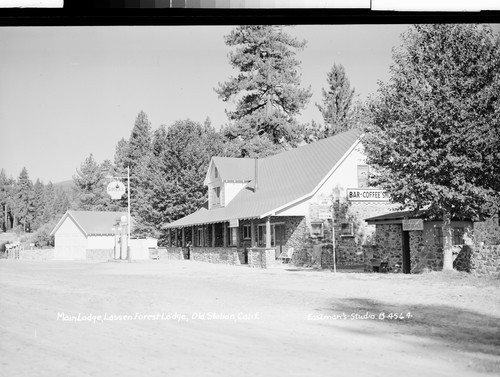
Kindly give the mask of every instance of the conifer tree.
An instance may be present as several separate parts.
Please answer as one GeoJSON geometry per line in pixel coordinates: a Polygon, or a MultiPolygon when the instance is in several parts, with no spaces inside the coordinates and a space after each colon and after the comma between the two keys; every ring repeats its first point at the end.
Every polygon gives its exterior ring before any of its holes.
{"type": "Polygon", "coordinates": [[[24,233],[30,231],[30,224],[32,220],[33,211],[32,204],[32,196],[33,184],[29,177],[26,167],[23,168],[17,180],[14,188],[13,205],[16,220],[14,221],[18,224],[22,224],[23,229],[24,233]]]}
{"type": "Polygon", "coordinates": [[[259,25],[239,26],[232,30],[225,38],[225,44],[236,49],[229,54],[229,59],[231,66],[239,71],[237,76],[230,77],[228,81],[219,84],[215,91],[224,102],[236,101],[236,110],[226,111],[231,123],[226,129],[226,136],[230,139],[240,138],[244,140],[250,140],[257,137],[266,138],[273,144],[280,144],[288,147],[297,144],[296,122],[295,118],[306,105],[312,94],[310,88],[305,89],[300,87],[300,76],[298,72],[300,63],[296,56],[306,45],[306,41],[300,41],[285,33],[282,26],[259,25]]]}
{"type": "Polygon", "coordinates": [[[325,127],[323,131],[323,137],[327,137],[332,136],[338,133],[346,131],[354,126],[352,119],[352,102],[354,94],[354,89],[351,89],[349,80],[346,75],[344,67],[340,64],[334,64],[327,76],[328,90],[322,89],[323,99],[323,104],[315,103],[322,114],[325,123],[325,127]]]}

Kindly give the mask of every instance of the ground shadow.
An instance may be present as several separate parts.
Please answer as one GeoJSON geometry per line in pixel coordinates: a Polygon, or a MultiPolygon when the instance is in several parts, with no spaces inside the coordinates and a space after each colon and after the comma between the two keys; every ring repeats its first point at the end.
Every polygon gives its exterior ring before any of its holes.
{"type": "MultiPolygon", "coordinates": [[[[379,316],[381,312],[386,316],[390,313],[411,313],[411,318],[395,319],[386,318],[384,321],[374,320],[375,322],[390,326],[389,330],[410,335],[437,340],[459,350],[470,352],[478,352],[493,355],[500,356],[500,320],[497,313],[486,315],[470,310],[444,305],[397,305],[370,299],[350,298],[352,299],[336,299],[326,311],[320,310],[323,314],[354,313],[365,314],[366,312],[379,316]]],[[[383,331],[388,331],[386,326],[380,326],[379,333],[374,335],[383,336],[383,331]]],[[[379,326],[373,326],[374,330],[379,326]]]]}

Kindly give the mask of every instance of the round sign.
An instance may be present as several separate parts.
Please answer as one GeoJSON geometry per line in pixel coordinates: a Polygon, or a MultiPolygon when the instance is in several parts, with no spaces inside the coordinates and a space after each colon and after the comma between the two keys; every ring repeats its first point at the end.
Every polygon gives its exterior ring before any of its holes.
{"type": "Polygon", "coordinates": [[[125,193],[125,186],[122,182],[118,181],[113,181],[108,184],[107,189],[107,193],[110,195],[113,200],[120,199],[125,193]]]}

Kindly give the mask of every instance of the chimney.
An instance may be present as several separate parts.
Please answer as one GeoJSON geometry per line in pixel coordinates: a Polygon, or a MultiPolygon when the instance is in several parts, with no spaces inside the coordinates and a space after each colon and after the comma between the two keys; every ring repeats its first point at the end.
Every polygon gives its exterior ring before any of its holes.
{"type": "Polygon", "coordinates": [[[254,194],[257,191],[258,187],[258,158],[255,158],[254,161],[255,161],[254,166],[255,166],[254,177],[254,194]]]}

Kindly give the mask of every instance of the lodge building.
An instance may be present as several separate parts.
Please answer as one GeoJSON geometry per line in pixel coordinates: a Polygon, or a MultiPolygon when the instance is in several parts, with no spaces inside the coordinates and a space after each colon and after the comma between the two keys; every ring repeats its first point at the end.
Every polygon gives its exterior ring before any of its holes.
{"type": "Polygon", "coordinates": [[[375,230],[375,226],[370,226],[362,219],[386,213],[394,207],[382,190],[368,188],[368,168],[357,130],[352,130],[269,157],[259,159],[212,157],[204,182],[208,189],[208,204],[198,211],[164,226],[170,230],[169,248],[190,246],[190,259],[217,263],[246,264],[256,267],[267,267],[278,260],[289,259],[296,263],[311,263],[326,266],[331,264],[332,249],[335,244],[338,265],[361,265],[364,259],[362,245],[370,240],[375,230]]]}

